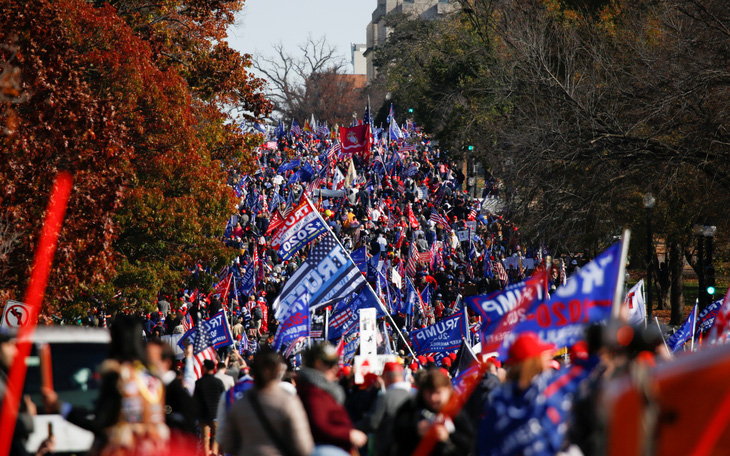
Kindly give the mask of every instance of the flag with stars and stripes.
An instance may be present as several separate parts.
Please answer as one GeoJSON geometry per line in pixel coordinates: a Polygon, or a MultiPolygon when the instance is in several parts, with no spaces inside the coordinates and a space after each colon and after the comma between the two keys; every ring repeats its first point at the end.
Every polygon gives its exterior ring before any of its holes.
{"type": "Polygon", "coordinates": [[[308,295],[308,300],[311,311],[336,302],[355,292],[360,286],[365,285],[365,280],[358,267],[349,257],[345,249],[336,241],[331,232],[326,232],[320,241],[312,249],[307,258],[300,266],[292,277],[285,284],[279,296],[273,304],[277,319],[283,318],[290,306],[304,295],[308,295]]]}
{"type": "Polygon", "coordinates": [[[509,278],[503,265],[498,261],[494,261],[493,264],[493,268],[495,276],[506,285],[509,280],[509,278]]]}
{"type": "Polygon", "coordinates": [[[216,361],[216,353],[212,343],[209,331],[199,329],[203,326],[199,326],[197,331],[195,333],[193,344],[194,370],[196,379],[202,377],[202,366],[204,360],[208,359],[216,361]]]}

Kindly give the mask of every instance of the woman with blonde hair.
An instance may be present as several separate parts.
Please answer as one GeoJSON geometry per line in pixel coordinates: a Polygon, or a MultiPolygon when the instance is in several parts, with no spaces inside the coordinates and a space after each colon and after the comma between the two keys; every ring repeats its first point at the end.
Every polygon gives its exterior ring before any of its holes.
{"type": "Polygon", "coordinates": [[[527,332],[519,335],[508,350],[508,363],[509,367],[505,383],[496,388],[491,395],[489,404],[480,424],[478,447],[478,455],[491,455],[554,454],[560,449],[549,449],[550,439],[544,437],[541,422],[545,414],[543,393],[552,374],[550,364],[555,347],[551,344],[543,343],[535,333],[527,332]]]}

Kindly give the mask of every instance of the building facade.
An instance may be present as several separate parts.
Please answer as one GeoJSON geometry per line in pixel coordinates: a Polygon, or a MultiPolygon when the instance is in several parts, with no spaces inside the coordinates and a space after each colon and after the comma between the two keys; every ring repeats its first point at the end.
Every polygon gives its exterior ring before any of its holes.
{"type": "Polygon", "coordinates": [[[388,35],[389,31],[385,25],[385,16],[391,13],[403,13],[408,15],[421,17],[422,19],[433,20],[437,18],[453,12],[457,5],[454,0],[377,0],[377,8],[373,11],[371,22],[368,24],[366,34],[366,47],[363,55],[366,61],[366,71],[368,84],[369,84],[378,72],[373,63],[373,53],[376,48],[384,43],[388,35]]]}

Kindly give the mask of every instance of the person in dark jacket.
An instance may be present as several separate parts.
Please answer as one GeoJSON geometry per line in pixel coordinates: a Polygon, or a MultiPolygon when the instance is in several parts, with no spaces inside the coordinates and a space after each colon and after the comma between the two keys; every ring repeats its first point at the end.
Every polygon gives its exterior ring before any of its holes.
{"type": "Polygon", "coordinates": [[[297,380],[297,391],[306,411],[315,445],[313,456],[349,455],[353,448],[359,448],[367,444],[367,436],[362,431],[355,429],[343,405],[345,397],[344,391],[336,381],[339,369],[338,362],[339,357],[334,347],[328,344],[317,344],[306,350],[303,356],[303,366],[299,372],[299,376],[297,380]]]}
{"type": "Polygon", "coordinates": [[[435,427],[438,441],[430,455],[471,455],[474,435],[473,428],[466,413],[461,412],[452,419],[443,416],[440,412],[448,402],[453,392],[451,382],[447,375],[440,369],[430,368],[420,376],[418,383],[419,390],[416,396],[408,400],[398,409],[393,422],[391,456],[413,454],[421,439],[428,431],[431,426],[435,427]]]}
{"type": "Polygon", "coordinates": [[[413,396],[410,382],[404,380],[404,371],[403,366],[396,362],[387,362],[384,367],[382,377],[385,388],[377,397],[371,409],[358,424],[358,428],[365,432],[374,434],[375,439],[373,454],[377,456],[389,454],[392,443],[392,437],[391,432],[395,415],[400,406],[406,401],[413,396]]]}
{"type": "Polygon", "coordinates": [[[201,434],[201,442],[205,455],[218,454],[218,445],[215,438],[216,436],[217,425],[216,418],[219,399],[225,388],[221,380],[215,377],[216,369],[216,363],[212,360],[205,359],[203,363],[203,375],[196,381],[195,385],[194,398],[197,410],[197,417],[201,434]]]}

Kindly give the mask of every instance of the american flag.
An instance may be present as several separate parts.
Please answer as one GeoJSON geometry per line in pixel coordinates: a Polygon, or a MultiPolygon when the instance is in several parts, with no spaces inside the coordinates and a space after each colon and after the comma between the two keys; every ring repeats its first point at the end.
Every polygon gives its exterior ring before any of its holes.
{"type": "Polygon", "coordinates": [[[329,129],[325,123],[323,123],[317,126],[317,135],[324,138],[328,136],[330,132],[329,133],[329,129]]]}
{"type": "Polygon", "coordinates": [[[277,208],[273,214],[270,221],[265,234],[267,236],[276,230],[276,229],[284,224],[284,218],[277,208]]]}
{"type": "Polygon", "coordinates": [[[448,222],[444,217],[440,215],[436,209],[433,209],[430,215],[430,220],[437,224],[444,226],[446,228],[450,227],[449,223],[448,222]]]}
{"type": "Polygon", "coordinates": [[[416,273],[416,266],[418,258],[418,252],[416,248],[415,241],[410,246],[409,256],[406,268],[406,272],[409,277],[414,277],[416,273]]]}
{"type": "Polygon", "coordinates": [[[401,153],[408,152],[412,152],[417,150],[416,146],[414,145],[405,145],[399,149],[401,153]]]}
{"type": "Polygon", "coordinates": [[[203,322],[198,327],[194,335],[193,349],[194,363],[194,371],[197,379],[202,376],[202,369],[203,361],[207,359],[216,361],[216,352],[212,345],[212,342],[210,337],[210,333],[207,329],[205,322],[203,322]]]}
{"type": "Polygon", "coordinates": [[[191,315],[187,312],[186,311],[185,315],[182,320],[182,325],[184,333],[192,329],[194,326],[191,315]]]}
{"type": "Polygon", "coordinates": [[[493,268],[494,272],[498,279],[506,284],[507,283],[509,279],[505,269],[501,262],[495,260],[493,263],[493,268]]]}
{"type": "Polygon", "coordinates": [[[393,214],[389,211],[388,212],[388,217],[387,226],[389,230],[393,230],[395,226],[395,222],[393,214]]]}
{"type": "Polygon", "coordinates": [[[302,130],[301,128],[296,121],[297,120],[293,120],[292,123],[291,129],[290,132],[296,135],[300,135],[302,134],[302,130]]]}

